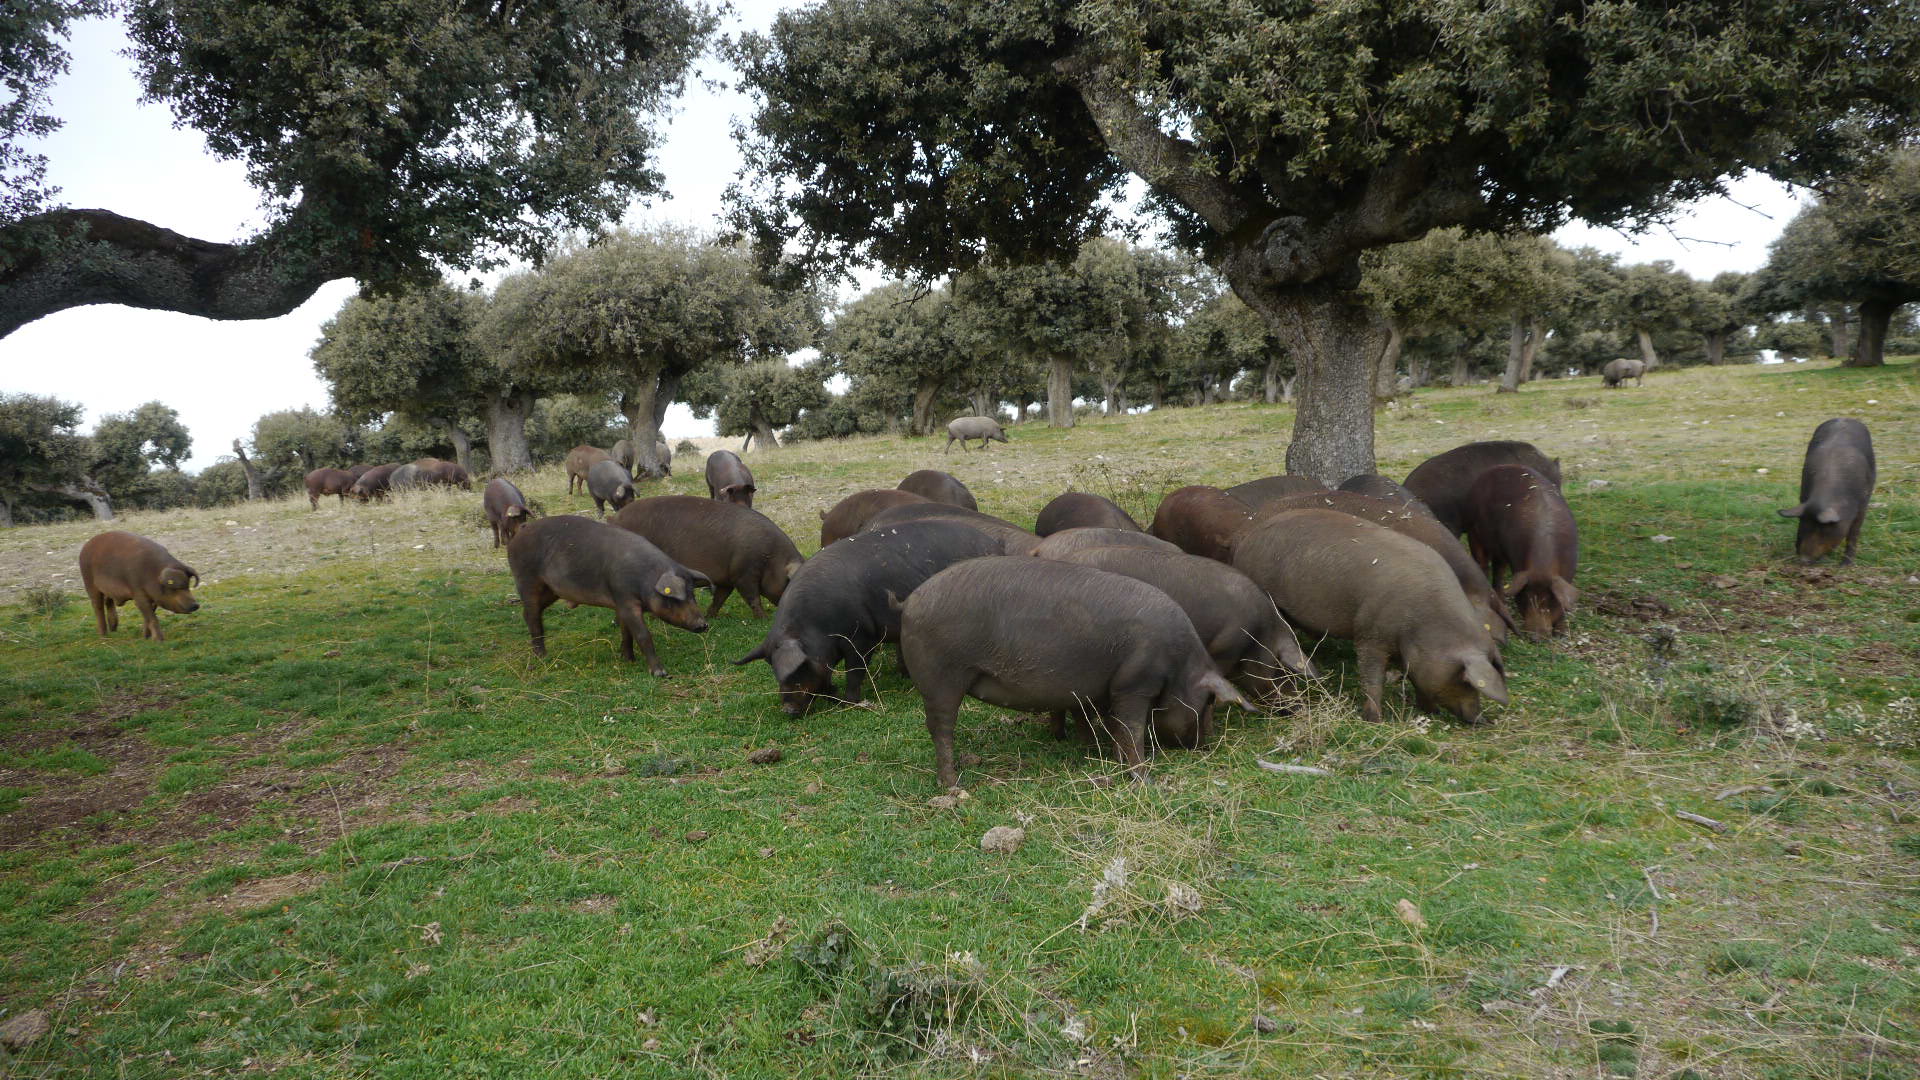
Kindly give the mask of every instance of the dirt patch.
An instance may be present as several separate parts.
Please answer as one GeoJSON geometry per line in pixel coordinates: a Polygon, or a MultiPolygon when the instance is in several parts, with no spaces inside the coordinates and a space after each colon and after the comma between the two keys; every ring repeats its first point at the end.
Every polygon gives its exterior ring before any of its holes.
{"type": "Polygon", "coordinates": [[[75,842],[100,842],[112,832],[116,818],[143,803],[165,752],[125,729],[125,722],[150,710],[166,707],[178,699],[158,690],[118,695],[58,726],[11,733],[7,739],[13,751],[30,754],[71,744],[110,764],[107,772],[90,776],[23,769],[0,769],[0,786],[32,789],[13,812],[0,817],[0,852],[20,847],[46,830],[71,828],[83,830],[75,842]]]}
{"type": "Polygon", "coordinates": [[[212,905],[221,910],[230,913],[282,903],[313,890],[322,882],[323,876],[314,872],[305,871],[296,873],[244,882],[230,892],[211,901],[212,905]]]}

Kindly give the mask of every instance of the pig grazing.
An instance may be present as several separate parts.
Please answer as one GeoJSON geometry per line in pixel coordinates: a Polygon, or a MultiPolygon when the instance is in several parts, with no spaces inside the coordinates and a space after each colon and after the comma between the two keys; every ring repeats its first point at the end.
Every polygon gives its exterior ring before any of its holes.
{"type": "Polygon", "coordinates": [[[1348,479],[1339,485],[1338,490],[1384,500],[1397,506],[1433,518],[1432,511],[1409,490],[1400,484],[1384,476],[1376,474],[1363,474],[1348,479]]]}
{"type": "Polygon", "coordinates": [[[953,419],[947,426],[948,439],[943,452],[949,452],[954,442],[959,441],[964,453],[968,451],[967,441],[971,439],[981,439],[983,452],[990,441],[998,440],[1004,443],[1008,441],[998,422],[990,417],[971,416],[953,419]]]}
{"type": "Polygon", "coordinates": [[[737,455],[730,451],[717,450],[707,456],[705,464],[705,478],[711,499],[733,503],[751,508],[756,487],[752,473],[737,455]]]}
{"type": "Polygon", "coordinates": [[[483,492],[483,511],[493,532],[493,546],[497,548],[512,541],[517,532],[529,521],[529,512],[524,496],[514,484],[504,478],[491,479],[483,492]]]}
{"type": "Polygon", "coordinates": [[[1558,488],[1562,483],[1557,459],[1548,459],[1532,444],[1521,441],[1486,441],[1465,444],[1428,459],[1410,473],[1404,486],[1426,505],[1438,520],[1457,536],[1464,531],[1463,517],[1467,492],[1482,471],[1495,465],[1516,464],[1528,467],[1546,477],[1558,488]]]}
{"type": "Polygon", "coordinates": [[[993,516],[942,503],[924,502],[899,505],[877,513],[870,518],[864,532],[909,521],[936,519],[954,521],[977,529],[999,541],[1006,555],[1030,555],[1040,542],[1040,538],[1012,523],[993,516]]]}
{"type": "Polygon", "coordinates": [[[705,576],[715,588],[707,618],[715,618],[728,595],[737,590],[756,618],[763,616],[762,596],[778,604],[803,560],[792,540],[771,520],[748,507],[674,494],[638,500],[626,506],[616,516],[613,523],[647,539],[673,559],[705,576]]]}
{"type": "Polygon", "coordinates": [[[1369,721],[1380,720],[1385,666],[1397,657],[1414,686],[1421,709],[1443,708],[1471,724],[1480,722],[1483,696],[1504,704],[1508,698],[1499,651],[1487,629],[1485,614],[1471,606],[1442,558],[1428,546],[1377,524],[1332,510],[1310,509],[1277,512],[1241,538],[1233,563],[1269,593],[1296,628],[1311,635],[1325,634],[1353,640],[1365,698],[1362,715],[1369,721]]]}
{"type": "Polygon", "coordinates": [[[1069,491],[1051,500],[1038,515],[1034,532],[1042,538],[1072,528],[1106,528],[1141,531],[1137,523],[1120,507],[1110,500],[1094,494],[1069,491]]]}
{"type": "Polygon", "coordinates": [[[426,480],[417,463],[407,463],[396,467],[388,478],[388,491],[395,492],[416,490],[426,486],[426,480]]]}
{"type": "Polygon", "coordinates": [[[1266,696],[1286,674],[1316,675],[1292,631],[1270,597],[1246,575],[1217,561],[1176,551],[1155,550],[1139,547],[1085,548],[1058,556],[1058,560],[1095,568],[1142,581],[1166,593],[1186,612],[1207,652],[1223,675],[1251,696],[1266,696]]]}
{"type": "MultiPolygon", "coordinates": [[[[620,439],[614,444],[610,456],[631,472],[638,461],[638,454],[632,442],[626,439],[620,439]]],[[[655,442],[655,453],[665,476],[672,476],[671,466],[672,450],[663,439],[655,442]]]]}
{"type": "Polygon", "coordinates": [[[1842,565],[1852,564],[1877,476],[1876,461],[1869,432],[1863,423],[1853,418],[1834,418],[1821,423],[1814,433],[1804,458],[1799,505],[1778,511],[1781,516],[1799,519],[1796,550],[1802,564],[1817,561],[1845,542],[1842,565]]]}
{"type": "Polygon", "coordinates": [[[395,464],[386,464],[372,467],[360,476],[349,492],[362,502],[373,498],[386,496],[390,492],[391,476],[400,466],[395,464]]]}
{"type": "Polygon", "coordinates": [[[635,499],[635,491],[631,478],[625,469],[609,457],[593,463],[588,472],[587,481],[587,490],[594,502],[597,514],[604,516],[606,504],[611,503],[616,512],[635,499]]]}
{"type": "Polygon", "coordinates": [[[1251,508],[1257,509],[1274,500],[1297,494],[1317,492],[1328,490],[1325,485],[1309,477],[1278,475],[1255,479],[1224,489],[1227,494],[1241,501],[1251,508]]]}
{"type": "Polygon", "coordinates": [[[1513,601],[1523,628],[1531,637],[1542,640],[1565,631],[1567,614],[1578,595],[1572,583],[1578,569],[1578,536],[1575,521],[1560,490],[1533,470],[1517,465],[1501,465],[1484,471],[1467,494],[1465,526],[1474,556],[1496,589],[1503,586],[1502,595],[1513,601]]]}
{"type": "Polygon", "coordinates": [[[1642,359],[1619,358],[1608,362],[1602,369],[1603,387],[1612,388],[1621,386],[1627,379],[1634,379],[1636,386],[1643,385],[1646,365],[1642,359]]]}
{"type": "Polygon", "coordinates": [[[899,490],[917,494],[928,500],[958,506],[970,510],[978,510],[977,501],[965,484],[950,474],[940,470],[922,469],[909,474],[898,486],[899,490]]]}
{"type": "Polygon", "coordinates": [[[94,536],[83,545],[78,556],[82,582],[94,611],[99,634],[104,637],[118,628],[118,606],[131,600],[143,618],[143,639],[165,640],[155,609],[160,608],[179,613],[192,613],[200,607],[189,589],[199,583],[199,575],[153,540],[124,531],[108,531],[94,536]]]}
{"type": "Polygon", "coordinates": [[[872,517],[883,510],[899,505],[929,502],[925,496],[898,489],[870,489],[852,494],[842,499],[829,510],[821,512],[822,523],[819,543],[822,549],[841,539],[861,532],[872,517]]]}
{"type": "Polygon", "coordinates": [[[320,498],[327,495],[337,495],[341,504],[352,489],[357,478],[349,471],[329,468],[319,468],[305,475],[305,486],[310,502],[310,508],[316,510],[320,498]]]}
{"type": "Polygon", "coordinates": [[[374,466],[363,464],[348,467],[347,471],[353,477],[356,482],[367,472],[371,470],[374,466]]]}
{"type": "Polygon", "coordinates": [[[900,641],[901,605],[927,578],[962,560],[1001,555],[1001,547],[993,538],[957,522],[935,519],[901,524],[851,536],[820,551],[794,574],[764,641],[735,664],[766,659],[777,678],[783,711],[795,717],[806,712],[815,697],[838,698],[833,682],[833,668],[844,662],[847,672],[846,701],[861,702],[871,656],[881,643],[900,641]]]}
{"type": "Polygon", "coordinates": [[[1215,668],[1185,612],[1165,593],[1141,581],[1083,566],[1032,558],[988,557],[965,561],[936,574],[908,598],[901,619],[901,659],[922,695],[941,788],[958,786],[953,733],[960,703],[969,696],[1004,708],[1054,713],[1057,733],[1063,732],[1066,712],[1090,714],[1111,732],[1121,757],[1136,779],[1145,780],[1148,726],[1165,742],[1196,746],[1212,734],[1214,701],[1245,705],[1244,699],[1215,668]]]}
{"type": "Polygon", "coordinates": [[[1150,534],[1173,543],[1184,552],[1231,563],[1234,541],[1256,523],[1256,515],[1248,505],[1218,488],[1196,485],[1175,490],[1162,500],[1148,529],[1150,534]]]}
{"type": "Polygon", "coordinates": [[[429,457],[420,459],[413,463],[419,471],[423,484],[430,486],[457,487],[463,490],[471,490],[471,477],[467,470],[456,462],[450,462],[443,459],[429,457]]]}
{"type": "Polygon", "coordinates": [[[568,495],[576,493],[576,484],[581,492],[587,491],[587,480],[591,467],[599,461],[612,460],[612,456],[605,451],[593,446],[579,445],[568,453],[564,462],[564,467],[568,477],[568,495]]]}
{"type": "Polygon", "coordinates": [[[1135,547],[1171,552],[1181,552],[1176,545],[1143,532],[1106,528],[1087,528],[1083,527],[1064,530],[1043,538],[1031,553],[1034,557],[1059,559],[1070,553],[1091,548],[1120,546],[1135,547]]]}
{"type": "Polygon", "coordinates": [[[693,590],[711,585],[703,576],[672,560],[651,543],[629,531],[573,515],[562,515],[531,522],[508,544],[508,559],[536,656],[546,656],[543,612],[556,601],[612,609],[622,633],[621,655],[625,661],[634,661],[634,642],[638,640],[654,677],[668,674],[658,658],[644,616],[648,613],[674,626],[697,633],[708,629],[693,590]]]}

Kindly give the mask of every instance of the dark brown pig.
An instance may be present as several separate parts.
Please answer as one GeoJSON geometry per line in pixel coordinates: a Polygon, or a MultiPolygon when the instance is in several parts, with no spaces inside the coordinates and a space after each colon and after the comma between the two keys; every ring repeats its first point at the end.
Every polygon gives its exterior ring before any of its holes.
{"type": "Polygon", "coordinates": [[[863,530],[873,515],[892,507],[912,503],[929,502],[925,496],[898,489],[870,489],[845,496],[829,510],[821,512],[822,523],[819,543],[822,549],[841,539],[858,533],[863,530]]]}
{"type": "Polygon", "coordinates": [[[1109,499],[1090,493],[1069,491],[1051,500],[1038,515],[1034,532],[1042,538],[1072,528],[1106,528],[1142,531],[1135,520],[1123,509],[1109,499]]]}
{"type": "Polygon", "coordinates": [[[909,474],[898,486],[899,490],[915,493],[931,501],[947,503],[971,510],[978,510],[977,501],[965,484],[950,474],[940,470],[922,469],[909,474]]]}
{"type": "Polygon", "coordinates": [[[1387,501],[1400,507],[1433,518],[1432,511],[1408,489],[1387,477],[1376,474],[1363,474],[1348,479],[1339,485],[1338,490],[1362,495],[1387,501]]]}
{"type": "Polygon", "coordinates": [[[568,477],[568,495],[575,494],[576,490],[583,492],[587,491],[587,480],[590,469],[597,462],[604,460],[612,460],[611,455],[597,447],[586,445],[579,445],[572,449],[565,458],[564,467],[568,477]]]}
{"type": "Polygon", "coordinates": [[[492,529],[495,549],[511,541],[529,519],[529,511],[524,497],[517,487],[503,477],[490,480],[483,492],[483,511],[492,529]]]}
{"type": "Polygon", "coordinates": [[[793,575],[804,562],[793,541],[769,518],[744,506],[691,496],[673,495],[637,500],[618,512],[613,523],[649,540],[669,556],[705,576],[715,588],[707,617],[714,618],[729,595],[737,590],[756,618],[764,615],[761,598],[780,603],[793,575]]]}
{"type": "Polygon", "coordinates": [[[363,464],[350,466],[347,470],[356,482],[367,472],[371,470],[374,466],[363,464]]]}
{"type": "Polygon", "coordinates": [[[1120,529],[1083,527],[1065,530],[1046,537],[1034,549],[1031,555],[1044,558],[1058,558],[1069,553],[1092,548],[1115,546],[1137,547],[1170,552],[1181,552],[1176,545],[1145,533],[1120,529]]]}
{"type": "Polygon", "coordinates": [[[708,628],[693,590],[711,585],[703,576],[672,560],[651,543],[632,532],[575,515],[561,515],[530,522],[508,545],[508,558],[536,656],[546,656],[543,611],[557,601],[612,609],[622,634],[621,655],[625,661],[634,661],[634,644],[637,639],[653,676],[663,677],[668,673],[658,658],[644,615],[651,614],[669,624],[700,634],[708,628]]]}
{"type": "Polygon", "coordinates": [[[978,529],[999,541],[1005,553],[1011,555],[1030,555],[1040,542],[1040,538],[1015,524],[993,516],[943,503],[923,502],[905,504],[889,508],[873,515],[863,531],[871,531],[880,527],[912,521],[933,519],[950,520],[978,529]]]}
{"type": "Polygon", "coordinates": [[[932,575],[962,560],[1002,554],[998,541],[959,522],[937,519],[896,525],[848,537],[819,552],[794,574],[763,643],[734,663],[766,659],[777,677],[783,712],[801,716],[817,697],[840,699],[833,682],[834,668],[844,662],[847,673],[846,701],[861,702],[872,654],[881,643],[900,640],[900,611],[904,600],[932,575]]]}
{"type": "Polygon", "coordinates": [[[1868,428],[1855,418],[1834,418],[1821,423],[1814,433],[1804,458],[1799,505],[1778,511],[1781,516],[1800,519],[1795,548],[1801,563],[1813,563],[1845,542],[1842,565],[1852,564],[1877,477],[1876,461],[1868,428]]]}
{"type": "Polygon", "coordinates": [[[1267,591],[1294,625],[1307,635],[1329,635],[1353,640],[1364,694],[1363,716],[1370,721],[1380,720],[1385,669],[1390,660],[1400,660],[1423,710],[1443,708],[1471,724],[1481,721],[1482,696],[1504,704],[1508,699],[1499,651],[1488,631],[1485,614],[1469,603],[1443,559],[1427,545],[1371,522],[1327,509],[1284,510],[1267,518],[1240,540],[1233,563],[1267,591]]]}
{"type": "Polygon", "coordinates": [[[1578,594],[1572,583],[1578,571],[1578,535],[1574,518],[1560,490],[1538,473],[1519,465],[1501,465],[1484,470],[1468,493],[1464,523],[1474,557],[1500,594],[1512,601],[1519,614],[1521,627],[1533,638],[1543,640],[1566,630],[1566,618],[1578,594]]]}
{"type": "Polygon", "coordinates": [[[1249,481],[1224,489],[1227,494],[1241,501],[1251,508],[1257,509],[1274,500],[1293,495],[1327,490],[1326,485],[1308,477],[1284,475],[1274,475],[1249,481]]]}
{"type": "Polygon", "coordinates": [[[604,516],[606,504],[611,503],[616,512],[635,499],[635,488],[627,471],[615,461],[609,457],[593,463],[589,470],[587,478],[587,490],[595,505],[596,513],[604,516]]]}
{"type": "Polygon", "coordinates": [[[1533,469],[1549,479],[1557,489],[1562,483],[1557,459],[1549,459],[1529,442],[1507,440],[1468,443],[1434,456],[1415,468],[1406,478],[1405,487],[1427,505],[1437,519],[1457,536],[1464,531],[1464,511],[1467,492],[1482,471],[1495,465],[1518,464],[1533,469]]]}
{"type": "Polygon", "coordinates": [[[422,483],[427,486],[457,487],[462,490],[471,490],[471,476],[465,468],[457,463],[431,457],[416,460],[414,464],[419,471],[422,483]]]}
{"type": "Polygon", "coordinates": [[[360,476],[349,492],[362,502],[373,498],[384,497],[390,492],[391,474],[401,466],[395,464],[386,464],[372,467],[360,476]]]}
{"type": "Polygon", "coordinates": [[[159,543],[132,533],[117,530],[97,534],[83,545],[78,556],[83,585],[94,611],[99,635],[105,636],[118,628],[118,606],[131,601],[143,618],[143,639],[165,640],[155,609],[161,608],[178,613],[192,613],[200,607],[189,589],[200,581],[196,572],[174,557],[159,543]]]}
{"type": "Polygon", "coordinates": [[[1223,675],[1250,696],[1270,696],[1288,674],[1313,677],[1317,674],[1302,651],[1293,632],[1270,597],[1243,573],[1217,561],[1179,552],[1133,547],[1107,547],[1077,550],[1055,558],[1134,578],[1156,587],[1173,599],[1186,612],[1208,653],[1223,675]]]}
{"type": "Polygon", "coordinates": [[[1187,553],[1231,563],[1234,541],[1256,523],[1256,515],[1248,505],[1218,488],[1195,484],[1169,493],[1160,503],[1148,531],[1152,535],[1169,541],[1187,553]]]}
{"type": "Polygon", "coordinates": [[[1072,711],[1106,728],[1135,779],[1146,780],[1147,732],[1150,726],[1163,742],[1196,746],[1212,734],[1214,702],[1245,705],[1245,700],[1214,666],[1186,614],[1165,593],[1141,581],[1084,566],[1032,558],[988,557],[965,561],[936,574],[908,598],[902,615],[901,658],[922,695],[941,788],[958,785],[953,736],[959,705],[968,696],[1002,707],[1055,714],[1057,732],[1064,732],[1064,715],[1072,711]]]}
{"type": "Polygon", "coordinates": [[[348,471],[330,468],[320,468],[310,472],[304,477],[305,486],[310,502],[310,508],[316,510],[320,498],[327,495],[339,496],[339,502],[343,504],[346,495],[350,493],[356,480],[353,474],[348,471]]]}
{"type": "Polygon", "coordinates": [[[753,475],[738,455],[726,450],[716,450],[708,455],[705,462],[705,478],[711,499],[733,503],[751,508],[756,488],[753,475]]]}

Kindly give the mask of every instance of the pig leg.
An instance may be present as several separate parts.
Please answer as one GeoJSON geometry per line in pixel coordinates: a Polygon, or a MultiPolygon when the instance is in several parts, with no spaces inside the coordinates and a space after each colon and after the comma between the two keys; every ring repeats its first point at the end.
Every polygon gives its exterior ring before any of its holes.
{"type": "Polygon", "coordinates": [[[106,611],[111,610],[103,593],[89,589],[88,595],[95,614],[97,626],[100,636],[107,636],[109,631],[106,611]]]}
{"type": "Polygon", "coordinates": [[[536,580],[531,582],[523,583],[520,592],[523,614],[529,630],[533,654],[538,657],[546,656],[543,615],[544,611],[558,599],[557,594],[543,582],[536,580]]]}
{"type": "Polygon", "coordinates": [[[1866,516],[1864,507],[1851,523],[1846,539],[1841,565],[1849,565],[1853,563],[1861,530],[1866,516]]]}
{"type": "Polygon", "coordinates": [[[738,588],[739,593],[750,609],[752,615],[756,618],[765,617],[765,610],[762,605],[758,587],[758,573],[749,576],[738,588]]]}
{"type": "Polygon", "coordinates": [[[962,695],[950,689],[923,686],[922,691],[925,704],[926,724],[934,744],[938,783],[943,790],[957,788],[959,784],[954,747],[954,731],[962,695]]]}
{"type": "Polygon", "coordinates": [[[1049,714],[1049,721],[1051,734],[1057,740],[1065,740],[1068,735],[1066,720],[1066,714],[1064,710],[1056,710],[1049,714]]]}
{"type": "Polygon", "coordinates": [[[725,584],[715,583],[713,590],[713,598],[706,614],[709,620],[717,617],[725,600],[733,593],[733,586],[725,584]]]}
{"type": "Polygon", "coordinates": [[[668,672],[658,658],[654,642],[643,615],[638,613],[627,614],[623,613],[619,616],[623,632],[623,659],[630,661],[634,660],[633,645],[636,640],[646,660],[650,674],[656,677],[666,677],[668,672]]]}
{"type": "MultiPolygon", "coordinates": [[[[954,441],[954,437],[950,434],[942,453],[949,453],[954,441]]],[[[964,442],[963,444],[963,452],[964,450],[964,442]]]]}
{"type": "Polygon", "coordinates": [[[1113,715],[1107,725],[1115,740],[1117,750],[1123,763],[1127,765],[1132,779],[1141,783],[1148,783],[1145,740],[1152,700],[1144,695],[1127,695],[1115,698],[1112,704],[1113,715]]]}
{"type": "Polygon", "coordinates": [[[117,632],[119,621],[118,609],[122,601],[103,597],[105,599],[107,628],[109,632],[117,632]]]}
{"type": "Polygon", "coordinates": [[[1389,657],[1388,650],[1378,643],[1355,641],[1355,648],[1357,665],[1359,669],[1364,697],[1362,713],[1363,719],[1369,722],[1379,722],[1382,718],[1382,705],[1384,681],[1389,657]]]}
{"type": "Polygon", "coordinates": [[[162,642],[164,638],[152,600],[142,595],[136,594],[133,601],[143,618],[143,637],[162,642]]]}

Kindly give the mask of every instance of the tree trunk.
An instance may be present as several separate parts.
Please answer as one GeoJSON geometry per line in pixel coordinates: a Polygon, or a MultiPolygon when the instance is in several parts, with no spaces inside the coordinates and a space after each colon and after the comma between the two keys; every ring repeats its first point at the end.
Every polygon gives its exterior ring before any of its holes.
{"type": "Polygon", "coordinates": [[[1544,334],[1542,321],[1538,316],[1528,317],[1526,328],[1526,339],[1522,347],[1520,362],[1520,380],[1523,384],[1538,377],[1534,369],[1535,363],[1544,334]]]}
{"type": "Polygon", "coordinates": [[[1049,359],[1047,389],[1049,426],[1061,428],[1073,428],[1075,423],[1072,387],[1072,361],[1068,358],[1055,356],[1049,359]]]}
{"type": "Polygon", "coordinates": [[[449,420],[437,417],[431,419],[431,424],[445,434],[454,446],[457,462],[462,469],[472,473],[471,454],[471,437],[463,428],[449,420]]]}
{"type": "Polygon", "coordinates": [[[909,434],[916,437],[931,435],[933,422],[931,411],[941,385],[939,380],[929,376],[921,376],[916,383],[912,401],[912,415],[909,434]]]}
{"type": "Polygon", "coordinates": [[[48,489],[65,497],[86,503],[97,521],[111,521],[116,519],[108,494],[89,478],[82,484],[67,483],[48,489]]]}
{"type": "Polygon", "coordinates": [[[1376,361],[1371,393],[1376,404],[1381,404],[1391,401],[1398,396],[1397,373],[1404,340],[1402,332],[1398,325],[1389,320],[1387,341],[1376,361]]]}
{"type": "Polygon", "coordinates": [[[656,444],[660,441],[659,430],[665,409],[678,383],[677,376],[670,379],[657,371],[641,377],[632,391],[621,394],[620,410],[629,423],[629,437],[635,457],[635,475],[658,479],[668,475],[666,465],[659,460],[656,444]]]}
{"type": "Polygon", "coordinates": [[[1723,364],[1725,359],[1726,332],[1722,331],[1712,331],[1703,334],[1706,356],[1709,365],[1717,366],[1723,364]]]}
{"type": "Polygon", "coordinates": [[[243,470],[247,485],[247,497],[249,501],[259,501],[265,498],[264,490],[258,473],[246,456],[239,440],[235,439],[231,445],[243,470]]]}
{"type": "Polygon", "coordinates": [[[1883,300],[1864,300],[1859,306],[1860,329],[1854,354],[1844,360],[1842,366],[1857,368],[1875,367],[1884,365],[1884,351],[1887,333],[1892,316],[1900,305],[1883,300]]]}
{"type": "Polygon", "coordinates": [[[779,449],[780,445],[772,425],[756,415],[753,420],[753,429],[752,436],[758,439],[763,453],[768,453],[779,449]]]}
{"type": "Polygon", "coordinates": [[[754,438],[754,432],[750,430],[745,434],[739,453],[743,454],[746,453],[754,438]]]}
{"type": "Polygon", "coordinates": [[[1121,377],[1117,374],[1102,373],[1100,377],[1103,396],[1103,415],[1108,416],[1118,415],[1123,410],[1119,407],[1118,398],[1118,385],[1121,377]]]}
{"type": "Polygon", "coordinates": [[[997,412],[997,394],[990,388],[983,387],[976,389],[971,396],[975,414],[982,416],[994,416],[997,412]]]}
{"type": "Polygon", "coordinates": [[[1271,405],[1279,402],[1280,396],[1279,357],[1270,357],[1264,368],[1262,380],[1262,399],[1265,404],[1271,405]]]}
{"type": "Polygon", "coordinates": [[[1428,352],[1423,349],[1416,351],[1409,365],[1409,372],[1413,387],[1418,388],[1427,386],[1430,378],[1430,357],[1428,352]]]}
{"type": "Polygon", "coordinates": [[[525,427],[536,399],[534,393],[520,392],[491,395],[488,402],[487,429],[492,471],[497,474],[524,472],[533,468],[525,427]]]}
{"type": "Polygon", "coordinates": [[[1294,357],[1300,383],[1292,439],[1286,454],[1286,473],[1312,478],[1332,488],[1351,476],[1375,473],[1371,385],[1375,362],[1386,346],[1387,331],[1377,313],[1337,283],[1282,291],[1236,287],[1236,291],[1267,323],[1294,357]]]}
{"type": "Polygon", "coordinates": [[[1468,355],[1463,351],[1455,351],[1449,377],[1449,386],[1458,388],[1467,385],[1469,377],[1468,365],[1469,361],[1468,355]]]}
{"type": "Polygon", "coordinates": [[[1027,423],[1029,410],[1034,400],[1032,394],[1026,391],[1021,391],[1015,395],[1013,399],[1016,405],[1016,409],[1013,419],[1015,425],[1027,423]]]}
{"type": "Polygon", "coordinates": [[[1510,393],[1517,392],[1521,376],[1522,356],[1526,333],[1526,324],[1518,314],[1511,318],[1508,357],[1497,392],[1502,393],[1510,393]]]}
{"type": "Polygon", "coordinates": [[[1164,377],[1155,377],[1152,381],[1150,395],[1150,407],[1156,411],[1164,407],[1167,381],[1164,377]]]}
{"type": "Polygon", "coordinates": [[[1841,304],[1828,312],[1828,318],[1832,356],[1845,362],[1854,356],[1853,348],[1850,344],[1849,337],[1850,313],[1847,305],[1841,304]]]}
{"type": "Polygon", "coordinates": [[[15,527],[11,503],[0,495],[0,528],[9,529],[15,527]]]}
{"type": "Polygon", "coordinates": [[[1659,365],[1659,358],[1653,344],[1650,332],[1644,328],[1636,328],[1635,332],[1641,352],[1641,357],[1649,371],[1656,369],[1659,365]]]}
{"type": "Polygon", "coordinates": [[[1281,402],[1292,404],[1295,399],[1295,389],[1298,375],[1284,377],[1281,386],[1281,402]]]}

